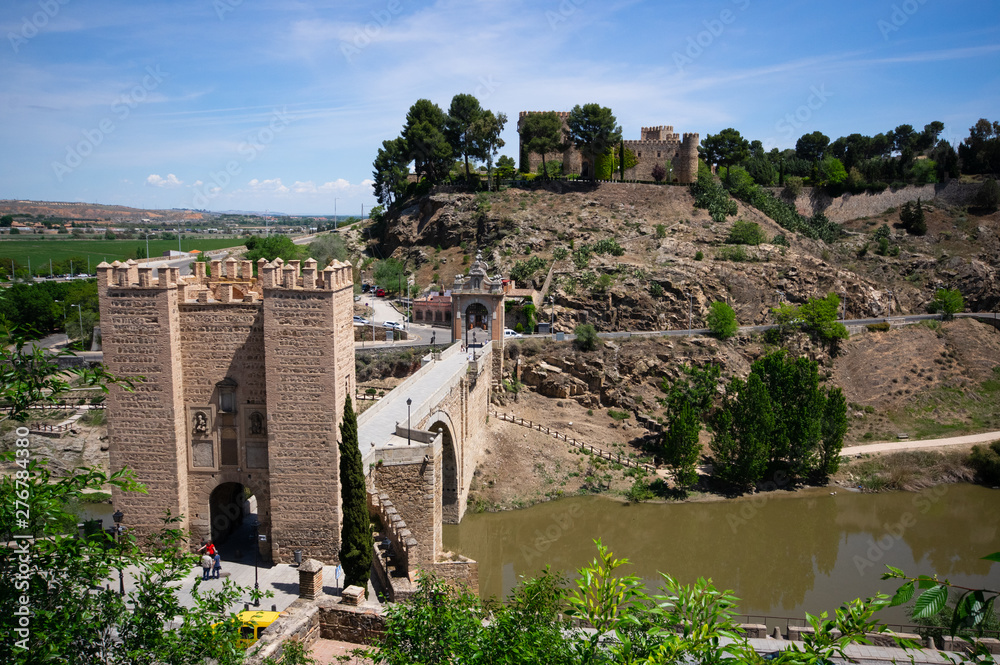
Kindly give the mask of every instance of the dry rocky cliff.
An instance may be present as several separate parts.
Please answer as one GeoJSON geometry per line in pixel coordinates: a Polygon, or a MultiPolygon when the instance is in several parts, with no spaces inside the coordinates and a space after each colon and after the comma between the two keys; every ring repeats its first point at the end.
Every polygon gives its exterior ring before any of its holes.
{"type": "MultiPolygon", "coordinates": [[[[621,184],[556,186],[478,194],[435,192],[388,218],[380,251],[416,264],[418,284],[449,286],[455,274],[466,270],[473,255],[479,251],[496,271],[506,276],[517,263],[539,257],[539,267],[529,280],[540,289],[550,268],[553,273],[549,294],[555,297],[556,330],[569,331],[585,320],[604,330],[649,330],[687,328],[689,315],[695,328],[702,326],[711,301],[729,300],[742,324],[769,322],[769,310],[782,298],[795,303],[834,291],[845,298],[849,318],[922,312],[938,286],[960,288],[971,310],[991,310],[1000,304],[1000,214],[979,216],[941,201],[927,201],[928,235],[916,238],[895,227],[899,216],[893,207],[876,215],[841,222],[846,235],[832,246],[787,232],[757,210],[740,203],[737,216],[715,224],[704,210],[695,209],[688,187],[621,184]],[[783,233],[791,245],[787,248],[771,244],[743,248],[746,261],[724,260],[727,235],[736,218],[759,223],[769,240],[783,233]],[[574,251],[612,237],[625,251],[620,257],[605,253],[574,261],[574,251]],[[900,246],[898,256],[878,256],[870,235],[884,222],[891,228],[891,244],[900,246]]],[[[838,198],[828,206],[845,208],[838,198]]],[[[926,192],[914,187],[913,198],[926,192]]],[[[906,196],[897,190],[892,201],[906,196]]],[[[878,204],[868,200],[866,210],[878,204]]]]}

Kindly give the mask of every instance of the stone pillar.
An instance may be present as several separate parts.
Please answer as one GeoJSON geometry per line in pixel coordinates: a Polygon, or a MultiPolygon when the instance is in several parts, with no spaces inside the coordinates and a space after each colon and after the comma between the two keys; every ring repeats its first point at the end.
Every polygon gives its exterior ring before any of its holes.
{"type": "Polygon", "coordinates": [[[237,279],[237,267],[238,263],[236,259],[232,257],[228,257],[225,261],[225,277],[229,280],[233,280],[237,279]]]}
{"type": "Polygon", "coordinates": [[[343,590],[342,595],[342,603],[346,605],[355,606],[360,606],[365,597],[365,590],[358,586],[352,585],[343,590]]]}
{"type": "Polygon", "coordinates": [[[202,283],[205,281],[206,273],[206,263],[199,261],[194,261],[194,273],[195,279],[197,283],[202,283]]]}
{"type": "Polygon", "coordinates": [[[222,264],[222,260],[213,260],[210,262],[211,268],[211,280],[216,281],[223,277],[222,264]]]}
{"type": "Polygon", "coordinates": [[[152,285],[152,274],[153,268],[151,267],[145,266],[138,268],[138,283],[141,288],[150,288],[152,285]]]}
{"type": "Polygon", "coordinates": [[[241,279],[245,281],[251,281],[253,277],[253,262],[246,260],[241,262],[241,266],[240,275],[241,279]]]}
{"type": "Polygon", "coordinates": [[[299,581],[299,597],[311,600],[322,594],[323,584],[323,575],[322,577],[323,564],[315,559],[308,559],[301,564],[298,569],[299,581]]]}

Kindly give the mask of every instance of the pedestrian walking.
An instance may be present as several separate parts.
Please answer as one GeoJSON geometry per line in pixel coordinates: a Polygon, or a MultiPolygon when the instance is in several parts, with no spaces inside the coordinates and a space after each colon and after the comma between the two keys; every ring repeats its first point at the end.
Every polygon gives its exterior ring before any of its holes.
{"type": "Polygon", "coordinates": [[[206,582],[209,578],[213,563],[213,558],[206,553],[201,558],[201,565],[203,569],[203,575],[202,579],[206,582]]]}
{"type": "Polygon", "coordinates": [[[217,551],[214,557],[214,564],[212,574],[212,579],[219,579],[221,570],[221,556],[217,551]]]}
{"type": "Polygon", "coordinates": [[[209,541],[206,547],[206,551],[209,556],[212,557],[216,556],[217,551],[212,541],[209,541]]]}

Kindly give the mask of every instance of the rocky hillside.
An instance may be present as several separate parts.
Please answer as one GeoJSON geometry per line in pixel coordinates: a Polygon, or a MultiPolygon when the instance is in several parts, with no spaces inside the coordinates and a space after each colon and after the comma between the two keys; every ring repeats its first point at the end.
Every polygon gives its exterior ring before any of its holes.
{"type": "Polygon", "coordinates": [[[575,185],[477,194],[436,192],[387,218],[378,255],[410,259],[420,285],[450,285],[455,274],[464,272],[479,250],[496,271],[506,276],[517,267],[539,288],[552,268],[551,294],[555,297],[556,329],[568,331],[584,320],[603,330],[646,330],[687,328],[690,308],[695,328],[702,325],[711,301],[729,300],[742,324],[763,323],[780,296],[796,303],[834,291],[847,299],[848,317],[884,316],[890,312],[923,312],[936,287],[947,286],[961,289],[971,310],[993,310],[1000,302],[1000,215],[977,216],[964,208],[930,202],[927,209],[928,235],[914,238],[898,228],[898,212],[892,207],[881,214],[842,222],[846,235],[833,246],[789,233],[758,211],[739,203],[738,215],[715,224],[704,210],[695,209],[689,188],[624,184],[575,185]],[[726,240],[736,219],[758,222],[769,239],[785,234],[790,245],[741,246],[734,258],[726,240]],[[871,236],[884,223],[891,227],[890,246],[899,245],[898,256],[879,256],[871,236]],[[619,255],[580,252],[581,248],[614,239],[624,251],[619,255]]]}

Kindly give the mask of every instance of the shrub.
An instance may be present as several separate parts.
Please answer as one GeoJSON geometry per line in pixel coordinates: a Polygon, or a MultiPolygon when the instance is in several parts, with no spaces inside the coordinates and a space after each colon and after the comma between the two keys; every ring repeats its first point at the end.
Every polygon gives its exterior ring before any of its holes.
{"type": "Polygon", "coordinates": [[[795,176],[790,176],[785,179],[785,186],[781,194],[786,198],[794,200],[801,194],[803,187],[803,182],[802,178],[795,176]]]}
{"type": "Polygon", "coordinates": [[[556,247],[553,252],[553,257],[556,261],[565,259],[568,255],[568,250],[564,247],[556,247]]]}
{"type": "Polygon", "coordinates": [[[695,253],[694,260],[697,261],[702,261],[704,258],[704,253],[700,250],[695,253]]]}
{"type": "Polygon", "coordinates": [[[988,485],[993,486],[1000,485],[1000,439],[985,446],[974,445],[969,458],[969,465],[975,470],[981,481],[988,485]]]}
{"type": "Polygon", "coordinates": [[[884,332],[889,331],[891,327],[890,323],[886,322],[881,322],[874,324],[869,324],[865,327],[871,332],[884,332]]]}
{"type": "Polygon", "coordinates": [[[615,256],[622,256],[625,250],[618,243],[614,238],[603,238],[594,244],[591,249],[594,253],[601,254],[609,253],[615,256]]]}
{"type": "Polygon", "coordinates": [[[730,244],[751,245],[758,245],[765,242],[766,238],[765,234],[758,223],[741,220],[736,220],[733,224],[726,242],[730,244]]]}
{"type": "Polygon", "coordinates": [[[666,234],[666,228],[664,224],[657,224],[655,228],[656,234],[656,239],[661,239],[665,238],[666,234]]]}
{"type": "Polygon", "coordinates": [[[738,331],[739,327],[734,310],[726,302],[713,302],[710,307],[710,311],[707,317],[707,324],[712,333],[721,339],[727,339],[735,335],[738,331]]]}
{"type": "Polygon", "coordinates": [[[736,202],[732,200],[724,187],[714,181],[713,176],[700,173],[696,182],[691,186],[695,199],[695,207],[706,209],[713,220],[717,222],[723,222],[727,216],[735,215],[738,210],[736,202]]]}
{"type": "Polygon", "coordinates": [[[931,313],[941,313],[943,319],[952,319],[954,314],[964,311],[965,306],[964,299],[960,291],[956,289],[938,289],[935,294],[935,298],[928,305],[928,311],[931,313]]]}
{"type": "Polygon", "coordinates": [[[657,282],[652,282],[649,288],[649,292],[651,296],[659,298],[663,295],[664,291],[663,287],[657,282]]]}
{"type": "Polygon", "coordinates": [[[510,278],[521,284],[527,283],[535,274],[545,267],[546,263],[545,260],[538,256],[532,256],[531,258],[524,260],[517,261],[511,270],[510,274],[510,278]]]}
{"type": "Polygon", "coordinates": [[[574,331],[575,335],[575,343],[578,349],[585,351],[592,351],[597,348],[599,340],[596,329],[592,324],[581,324],[576,327],[574,331]]]}
{"type": "Polygon", "coordinates": [[[773,239],[771,244],[776,245],[774,246],[790,247],[790,244],[785,234],[777,234],[773,239]]]}
{"type": "Polygon", "coordinates": [[[996,211],[1000,203],[1000,186],[995,179],[986,179],[976,195],[975,202],[976,206],[990,212],[996,211]]]}
{"type": "Polygon", "coordinates": [[[920,198],[918,198],[916,204],[907,201],[900,210],[899,214],[899,218],[904,229],[913,235],[921,236],[926,234],[927,228],[925,217],[920,198]]]}
{"type": "Polygon", "coordinates": [[[620,422],[625,420],[629,418],[631,414],[629,412],[622,410],[617,410],[609,407],[608,411],[608,415],[614,420],[620,422]]]}
{"type": "Polygon", "coordinates": [[[666,176],[666,170],[663,165],[658,162],[652,167],[651,175],[654,181],[658,183],[663,181],[666,176]]]}

